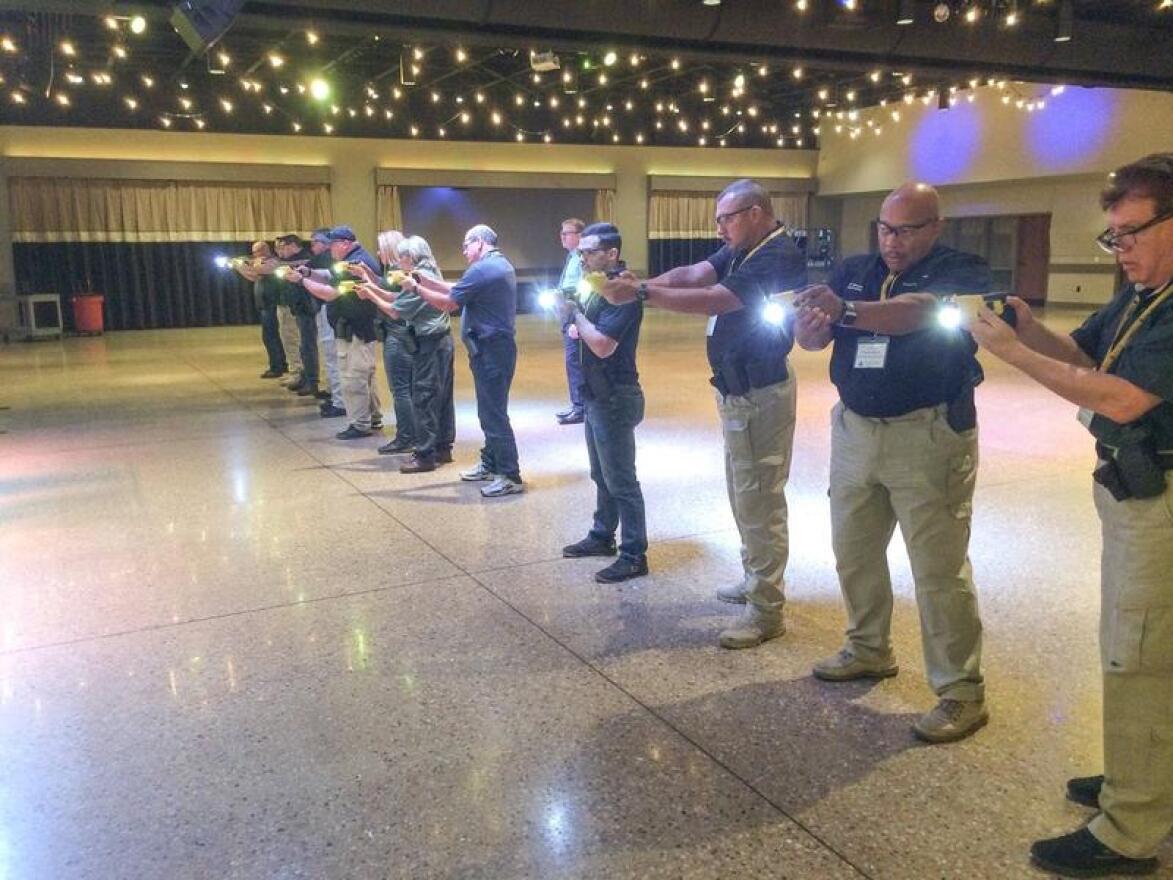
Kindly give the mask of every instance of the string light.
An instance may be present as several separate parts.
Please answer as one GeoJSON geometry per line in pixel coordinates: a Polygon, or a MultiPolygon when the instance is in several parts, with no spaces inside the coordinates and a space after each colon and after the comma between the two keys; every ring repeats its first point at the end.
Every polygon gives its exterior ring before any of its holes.
{"type": "Polygon", "coordinates": [[[18,48],[15,42],[9,36],[0,37],[0,49],[7,53],[12,54],[17,52],[18,48]]]}
{"type": "Polygon", "coordinates": [[[272,68],[279,69],[284,66],[285,60],[282,56],[276,53],[270,53],[267,59],[272,68]]]}
{"type": "Polygon", "coordinates": [[[127,51],[122,45],[115,45],[112,49],[114,55],[120,60],[124,60],[129,56],[127,51]]]}
{"type": "Polygon", "coordinates": [[[59,47],[61,52],[68,57],[76,57],[76,50],[73,43],[67,39],[61,42],[59,47]]]}
{"type": "Polygon", "coordinates": [[[311,46],[316,45],[319,41],[319,37],[316,32],[312,30],[305,31],[306,42],[311,46]]]}
{"type": "Polygon", "coordinates": [[[22,92],[18,91],[13,91],[11,95],[12,101],[17,104],[22,105],[26,104],[26,99],[22,92]]]}

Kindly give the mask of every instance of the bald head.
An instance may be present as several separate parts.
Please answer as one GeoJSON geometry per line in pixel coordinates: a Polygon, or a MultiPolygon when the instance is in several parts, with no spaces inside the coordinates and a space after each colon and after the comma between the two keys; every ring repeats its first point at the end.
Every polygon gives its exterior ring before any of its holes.
{"type": "Polygon", "coordinates": [[[909,182],[892,191],[883,201],[877,226],[880,251],[885,263],[892,272],[900,273],[920,261],[932,250],[941,231],[940,202],[938,192],[928,184],[909,182]]]}

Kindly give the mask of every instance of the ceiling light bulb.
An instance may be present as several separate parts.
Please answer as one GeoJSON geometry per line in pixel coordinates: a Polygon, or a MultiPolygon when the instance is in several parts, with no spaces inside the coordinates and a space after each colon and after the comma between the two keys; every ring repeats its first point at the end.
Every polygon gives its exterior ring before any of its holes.
{"type": "Polygon", "coordinates": [[[305,32],[305,36],[307,43],[312,46],[317,44],[319,40],[319,36],[314,31],[310,30],[305,32]]]}
{"type": "Polygon", "coordinates": [[[60,47],[62,54],[71,57],[76,56],[76,51],[72,41],[66,40],[61,42],[60,47]]]}
{"type": "Polygon", "coordinates": [[[281,68],[285,62],[283,57],[275,52],[268,55],[268,60],[271,66],[275,69],[281,68]]]}
{"type": "Polygon", "coordinates": [[[603,64],[607,66],[612,66],[618,61],[618,56],[616,52],[612,50],[608,50],[603,57],[603,64]]]}
{"type": "Polygon", "coordinates": [[[140,35],[146,31],[147,26],[147,22],[145,17],[141,15],[136,15],[130,18],[129,25],[130,31],[136,35],[140,35]]]}

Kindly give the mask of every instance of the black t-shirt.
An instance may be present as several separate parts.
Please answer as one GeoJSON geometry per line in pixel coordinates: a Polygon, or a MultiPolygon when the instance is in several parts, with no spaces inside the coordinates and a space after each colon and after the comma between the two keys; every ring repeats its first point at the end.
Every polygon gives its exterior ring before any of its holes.
{"type": "MultiPolygon", "coordinates": [[[[1107,371],[1162,399],[1160,403],[1139,421],[1150,429],[1159,450],[1173,450],[1173,295],[1145,318],[1144,323],[1107,371]]],[[[1101,364],[1117,335],[1138,319],[1157,292],[1149,288],[1138,291],[1130,284],[1120,291],[1110,303],[1093,314],[1071,334],[1075,342],[1097,365],[1101,364]]]]}
{"type": "Polygon", "coordinates": [[[734,360],[742,364],[754,362],[784,361],[793,344],[792,333],[763,320],[763,311],[767,298],[773,294],[800,287],[806,283],[806,267],[804,258],[783,227],[779,226],[757,246],[744,251],[734,251],[726,244],[708,260],[718,275],[719,283],[736,295],[743,305],[741,309],[718,316],[712,321],[707,343],[708,358],[715,375],[727,360],[734,360]]]}
{"type": "MultiPolygon", "coordinates": [[[[282,300],[289,307],[294,314],[316,314],[320,305],[321,301],[314,297],[300,284],[294,284],[287,281],[282,283],[283,291],[282,300]]],[[[304,248],[288,260],[281,261],[283,266],[310,261],[312,256],[308,248],[304,248]]]]}
{"type": "MultiPolygon", "coordinates": [[[[889,337],[883,368],[856,367],[859,342],[883,335],[836,325],[833,329],[834,343],[829,372],[844,404],[856,414],[874,418],[896,417],[917,409],[949,403],[981,381],[983,374],[975,356],[976,344],[969,332],[932,325],[920,330],[889,337]]],[[[981,257],[936,245],[925,258],[898,275],[891,287],[889,297],[914,292],[940,294],[989,292],[990,269],[981,257]]],[[[848,258],[834,269],[827,285],[844,300],[879,301],[881,288],[890,272],[879,253],[848,258]]]]}
{"type": "Polygon", "coordinates": [[[597,294],[590,297],[584,309],[585,317],[593,323],[599,332],[617,342],[617,347],[608,358],[600,358],[594,354],[585,342],[579,340],[579,348],[584,369],[601,369],[611,385],[638,385],[638,374],[636,364],[636,353],[643,314],[642,303],[635,302],[619,305],[613,305],[597,294]]]}
{"type": "MultiPolygon", "coordinates": [[[[354,335],[366,342],[374,341],[377,337],[375,329],[375,322],[379,312],[377,307],[374,303],[359,297],[353,292],[341,294],[328,304],[327,317],[332,326],[337,330],[337,322],[340,318],[345,319],[354,335]]],[[[341,262],[361,262],[368,266],[376,275],[382,274],[379,262],[360,245],[356,244],[345,256],[341,262]]]]}

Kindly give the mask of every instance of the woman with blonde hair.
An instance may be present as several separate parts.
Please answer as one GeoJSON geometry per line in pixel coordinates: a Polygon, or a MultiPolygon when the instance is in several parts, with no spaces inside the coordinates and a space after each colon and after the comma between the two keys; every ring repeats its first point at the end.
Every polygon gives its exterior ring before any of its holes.
{"type": "MultiPolygon", "coordinates": [[[[397,286],[385,279],[383,283],[363,285],[359,294],[375,302],[384,314],[405,321],[407,325],[407,345],[412,361],[412,405],[415,422],[415,446],[411,459],[399,467],[401,473],[431,472],[437,465],[451,462],[455,428],[453,390],[454,345],[451,336],[451,325],[448,313],[429,305],[418,293],[396,290],[397,286]]],[[[416,273],[444,280],[428,242],[420,236],[412,236],[399,242],[396,248],[397,263],[402,271],[416,273]]]]}

